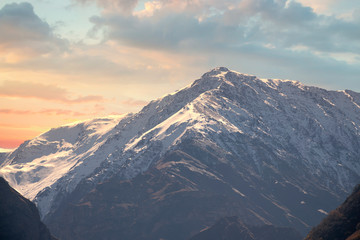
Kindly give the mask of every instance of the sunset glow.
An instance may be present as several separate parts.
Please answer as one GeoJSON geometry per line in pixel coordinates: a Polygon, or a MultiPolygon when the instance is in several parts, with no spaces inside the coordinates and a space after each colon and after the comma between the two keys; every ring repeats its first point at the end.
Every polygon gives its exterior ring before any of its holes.
{"type": "Polygon", "coordinates": [[[139,0],[57,0],[53,1],[31,0],[24,2],[5,0],[0,3],[0,108],[0,148],[13,148],[51,128],[72,122],[102,116],[138,111],[148,102],[185,86],[213,67],[224,66],[244,73],[253,74],[263,78],[274,78],[293,79],[308,84],[336,90],[349,89],[360,92],[360,34],[360,1],[310,0],[195,0],[191,1],[139,0]]]}

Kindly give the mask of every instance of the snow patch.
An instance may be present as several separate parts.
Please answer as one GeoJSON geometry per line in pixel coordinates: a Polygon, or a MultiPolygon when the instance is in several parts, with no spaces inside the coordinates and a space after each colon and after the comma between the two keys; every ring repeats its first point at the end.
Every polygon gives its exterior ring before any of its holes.
{"type": "Polygon", "coordinates": [[[0,153],[6,153],[14,151],[16,149],[12,149],[0,148],[0,153]]]}
{"type": "Polygon", "coordinates": [[[322,209],[318,209],[317,211],[325,215],[328,215],[328,211],[327,213],[326,211],[322,209]]]}

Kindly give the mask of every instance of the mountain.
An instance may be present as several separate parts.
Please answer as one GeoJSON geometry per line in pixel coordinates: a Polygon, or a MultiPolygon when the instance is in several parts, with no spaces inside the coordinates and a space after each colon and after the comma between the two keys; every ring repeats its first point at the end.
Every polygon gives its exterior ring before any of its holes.
{"type": "MultiPolygon", "coordinates": [[[[55,195],[59,195],[63,192],[71,192],[79,182],[95,170],[109,153],[106,151],[101,151],[102,146],[109,137],[116,130],[115,127],[124,116],[110,116],[112,117],[94,119],[83,122],[78,122],[53,129],[29,141],[25,142],[14,151],[0,155],[0,173],[10,184],[13,187],[25,196],[36,203],[42,216],[47,214],[52,204],[54,204],[55,195]],[[35,197],[39,194],[38,198],[35,197]]],[[[116,146],[111,146],[115,149],[116,146]]]]}
{"type": "Polygon", "coordinates": [[[46,227],[40,220],[40,217],[35,205],[31,202],[22,196],[12,188],[8,184],[4,179],[0,177],[0,193],[1,191],[0,200],[0,239],[5,240],[56,240],[50,234],[49,230],[46,227]]]}
{"type": "Polygon", "coordinates": [[[255,226],[248,226],[242,222],[240,220],[238,217],[225,217],[216,222],[213,226],[202,231],[189,239],[190,240],[276,240],[280,239],[293,240],[302,240],[302,236],[297,232],[290,228],[283,228],[275,227],[271,225],[255,226]]]}
{"type": "Polygon", "coordinates": [[[317,226],[313,228],[306,238],[306,240],[315,240],[319,239],[334,240],[360,240],[360,185],[357,185],[353,192],[346,200],[346,201],[335,210],[331,211],[329,215],[317,226]]]}
{"type": "Polygon", "coordinates": [[[305,234],[331,210],[340,204],[360,180],[360,137],[360,94],[349,90],[333,91],[303,85],[299,82],[287,80],[263,79],[233,71],[220,67],[205,73],[202,77],[183,89],[151,102],[138,113],[91,120],[53,129],[22,145],[14,151],[0,156],[0,173],[19,191],[36,203],[44,220],[55,234],[63,239],[96,239],[97,235],[111,239],[121,235],[123,239],[141,239],[143,235],[150,239],[186,239],[223,217],[236,215],[249,225],[269,224],[292,227],[305,234]]]}

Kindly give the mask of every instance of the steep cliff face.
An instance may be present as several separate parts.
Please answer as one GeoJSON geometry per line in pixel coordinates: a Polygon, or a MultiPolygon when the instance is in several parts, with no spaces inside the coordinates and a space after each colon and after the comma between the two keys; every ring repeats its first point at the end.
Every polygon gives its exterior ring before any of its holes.
{"type": "Polygon", "coordinates": [[[35,205],[31,202],[22,196],[8,185],[8,183],[4,179],[0,177],[0,239],[5,240],[54,240],[46,226],[40,221],[40,217],[37,209],[35,205]]]}
{"type": "Polygon", "coordinates": [[[352,194],[346,199],[346,201],[335,210],[331,211],[329,215],[317,226],[313,228],[306,238],[306,240],[316,240],[320,239],[329,240],[351,240],[360,239],[360,185],[356,186],[352,194]]]}

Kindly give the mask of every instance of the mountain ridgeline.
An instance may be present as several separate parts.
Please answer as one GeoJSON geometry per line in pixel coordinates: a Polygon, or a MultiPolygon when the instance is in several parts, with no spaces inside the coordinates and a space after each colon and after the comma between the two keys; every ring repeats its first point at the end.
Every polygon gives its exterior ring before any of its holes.
{"type": "Polygon", "coordinates": [[[222,67],[211,70],[185,88],[151,102],[138,113],[96,119],[55,128],[23,144],[14,151],[0,156],[0,172],[14,188],[36,203],[44,220],[52,232],[61,239],[124,239],[163,239],[180,240],[187,239],[224,217],[236,216],[249,226],[273,225],[293,228],[304,235],[324,218],[328,212],[340,204],[360,180],[360,94],[352,91],[330,91],[315,87],[306,86],[296,81],[265,79],[238,73],[222,67]]]}

